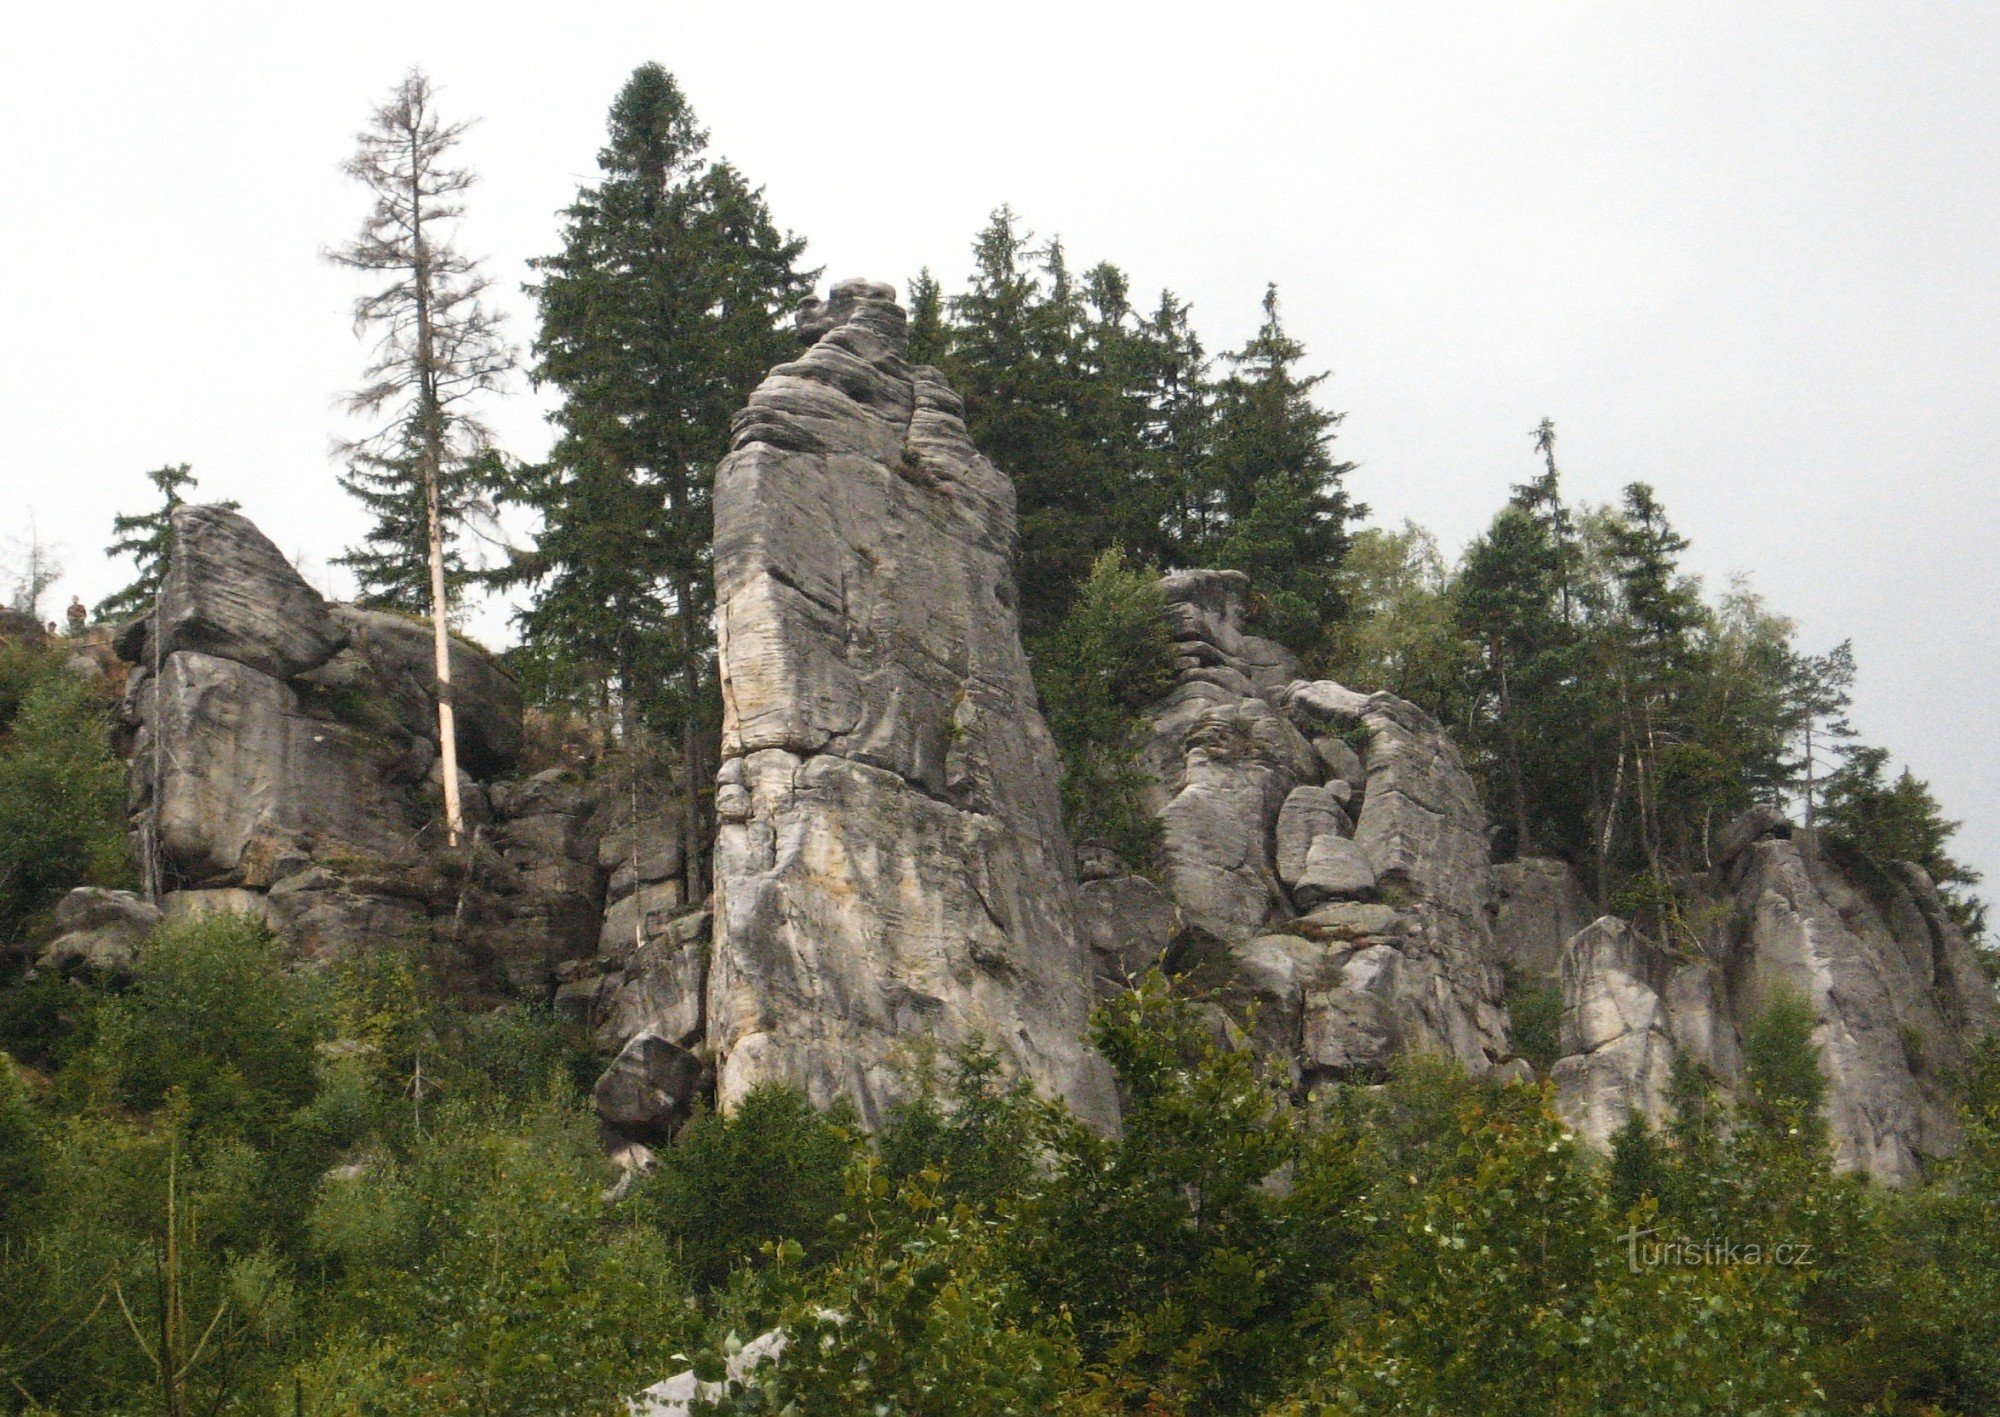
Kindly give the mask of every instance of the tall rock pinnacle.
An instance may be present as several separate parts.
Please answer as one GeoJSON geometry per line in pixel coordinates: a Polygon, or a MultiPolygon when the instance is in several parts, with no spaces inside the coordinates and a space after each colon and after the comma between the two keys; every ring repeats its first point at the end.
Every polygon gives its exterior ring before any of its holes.
{"type": "Polygon", "coordinates": [[[1108,1070],[1083,1042],[1091,998],[1087,948],[1077,934],[1075,869],[1059,818],[1059,760],[1039,712],[1013,606],[1013,485],[968,441],[960,401],[935,370],[905,363],[905,318],[889,287],[849,280],[800,311],[806,354],[772,370],[736,420],[732,445],[715,478],[715,575],[724,725],[717,797],[716,918],[708,1034],[724,1109],[766,1079],[797,1083],[819,1104],[846,1095],[873,1124],[899,1094],[911,1043],[928,1037],[947,1050],[979,1039],[1017,1072],[1101,1126],[1116,1118],[1108,1070]]]}

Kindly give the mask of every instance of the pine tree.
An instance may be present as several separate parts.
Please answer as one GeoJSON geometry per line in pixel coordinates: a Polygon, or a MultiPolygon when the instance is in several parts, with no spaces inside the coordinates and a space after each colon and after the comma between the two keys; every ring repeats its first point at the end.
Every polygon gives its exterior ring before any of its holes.
{"type": "MultiPolygon", "coordinates": [[[[172,512],[187,501],[182,492],[195,486],[196,480],[188,463],[162,466],[144,474],[162,496],[160,506],[152,512],[116,515],[113,524],[115,540],[106,550],[107,557],[131,556],[137,571],[132,583],[98,603],[94,613],[101,620],[122,620],[151,611],[163,575],[170,537],[172,512]]],[[[239,508],[235,501],[219,504],[232,511],[239,508]]]]}
{"type": "Polygon", "coordinates": [[[1319,408],[1311,394],[1328,376],[1297,373],[1307,351],[1282,327],[1275,284],[1263,296],[1263,325],[1242,350],[1226,357],[1232,369],[1217,391],[1214,453],[1207,470],[1205,512],[1213,527],[1209,562],[1247,572],[1258,598],[1256,626],[1310,656],[1321,653],[1344,611],[1339,569],[1351,539],[1350,525],[1368,510],[1350,502],[1342,483],[1354,464],[1335,462],[1329,446],[1342,416],[1319,408]]]}
{"type": "Polygon", "coordinates": [[[1793,731],[1801,748],[1796,766],[1805,827],[1815,827],[1821,780],[1850,752],[1855,733],[1846,716],[1857,671],[1850,639],[1823,654],[1795,657],[1787,683],[1793,731]]]}
{"type": "MultiPolygon", "coordinates": [[[[637,69],[612,106],[598,182],[583,188],[565,214],[562,251],[534,263],[541,322],[533,377],[564,395],[554,419],[560,435],[548,463],[524,476],[525,498],[543,517],[537,546],[501,577],[534,586],[534,599],[520,619],[528,643],[558,687],[617,702],[626,734],[646,727],[678,738],[691,781],[703,781],[720,708],[714,673],[711,497],[713,468],[727,449],[729,421],[766,371],[794,348],[779,321],[811,287],[814,274],[797,268],[805,244],[775,228],[762,195],[729,166],[704,157],[708,137],[670,74],[656,63],[637,69]]],[[[690,813],[691,847],[706,838],[690,813]]]]}
{"type": "Polygon", "coordinates": [[[427,609],[433,621],[440,744],[448,840],[459,843],[461,822],[448,647],[452,589],[464,572],[451,543],[470,502],[498,476],[489,432],[468,408],[468,401],[500,386],[516,357],[500,335],[498,317],[482,300],[490,282],[451,239],[474,174],[448,161],[466,126],[440,120],[428,79],[414,68],[373,116],[345,170],[373,193],[374,206],[354,240],[330,254],[336,263],[383,278],[379,287],[356,299],[355,327],[378,335],[366,382],[346,399],[351,413],[387,420],[366,437],[348,444],[349,470],[341,481],[376,517],[364,545],[339,560],[357,571],[365,602],[408,610],[427,609]]]}
{"type": "Polygon", "coordinates": [[[936,366],[944,362],[950,351],[950,331],[945,321],[945,309],[941,286],[928,267],[924,267],[908,284],[909,317],[907,347],[907,357],[912,364],[936,366]]]}

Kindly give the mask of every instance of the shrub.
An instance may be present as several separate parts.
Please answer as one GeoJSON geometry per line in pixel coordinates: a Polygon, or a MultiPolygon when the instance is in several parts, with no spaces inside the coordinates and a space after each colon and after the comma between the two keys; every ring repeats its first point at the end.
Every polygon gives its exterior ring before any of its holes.
{"type": "Polygon", "coordinates": [[[1064,762],[1063,800],[1065,824],[1073,841],[1102,841],[1136,869],[1150,869],[1158,850],[1159,825],[1141,797],[1147,778],[1137,759],[1142,733],[1139,712],[1163,696],[1172,683],[1177,660],[1157,576],[1144,567],[1129,565],[1116,547],[1101,553],[1062,623],[1034,645],[1033,660],[1041,703],[1064,762]]]}
{"type": "Polygon", "coordinates": [[[167,924],[141,952],[131,989],[105,1007],[94,1062],[124,1105],[150,1111],[161,1106],[172,1092],[183,1094],[194,1134],[220,1128],[266,1143],[284,1120],[313,1099],[316,1083],[316,1042],[322,1030],[311,981],[286,969],[267,929],[252,917],[223,913],[167,924]]]}
{"type": "Polygon", "coordinates": [[[857,1141],[850,1115],[821,1116],[796,1089],[770,1083],[751,1090],[732,1115],[698,1115],[661,1159],[645,1188],[646,1208],[679,1251],[690,1277],[704,1290],[722,1283],[734,1268],[754,1261],[766,1243],[793,1240],[815,1261],[821,1258],[828,1225],[841,1208],[844,1173],[857,1141]]]}
{"type": "Polygon", "coordinates": [[[85,883],[121,885],[130,873],[124,831],[124,769],[111,751],[107,708],[55,652],[0,647],[0,793],[0,940],[18,938],[33,918],[73,886],[85,883]]]}

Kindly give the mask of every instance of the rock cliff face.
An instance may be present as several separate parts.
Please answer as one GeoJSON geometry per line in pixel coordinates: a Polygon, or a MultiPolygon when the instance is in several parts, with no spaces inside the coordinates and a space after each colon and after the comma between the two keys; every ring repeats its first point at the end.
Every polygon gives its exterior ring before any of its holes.
{"type": "MultiPolygon", "coordinates": [[[[227,908],[261,913],[296,953],[321,960],[348,946],[388,940],[441,945],[468,997],[500,1000],[540,989],[556,963],[594,950],[602,900],[591,794],[559,775],[486,789],[472,779],[465,794],[473,841],[464,853],[440,852],[429,630],[403,618],[323,601],[247,519],[217,506],[177,510],[158,614],[133,622],[119,635],[118,651],[130,664],[124,711],[130,738],[135,851],[158,884],[168,913],[227,908]]],[[[521,747],[521,701],[512,680],[482,652],[453,644],[465,767],[474,775],[512,769],[521,747]]]]}
{"type": "Polygon", "coordinates": [[[1082,1043],[1090,997],[1088,952],[1077,931],[1075,867],[1060,826],[1058,767],[1017,634],[1011,556],[1015,528],[1012,484],[969,444],[957,398],[935,371],[904,362],[904,316],[887,288],[850,281],[801,316],[807,352],[772,371],[741,414],[715,486],[717,622],[725,717],[717,795],[716,924],[707,1031],[724,1108],[764,1079],[796,1081],[818,1102],[849,1096],[871,1122],[898,1093],[898,1051],[919,1035],[952,1047],[979,1037],[1038,1085],[1102,1124],[1115,1112],[1105,1068],[1082,1043]]]}
{"type": "MultiPolygon", "coordinates": [[[[713,899],[685,899],[682,818],[671,783],[633,779],[619,761],[523,775],[520,695],[499,665],[469,645],[454,645],[471,842],[441,850],[428,631],[419,623],[321,600],[247,520],[216,507],[177,511],[159,612],[123,629],[134,838],[167,914],[227,908],[259,912],[306,959],[400,937],[446,961],[468,1003],[550,998],[611,1060],[594,1093],[612,1141],[662,1141],[703,1096],[726,1108],[767,1079],[799,1084],[818,1103],[850,1098],[871,1124],[897,1099],[911,1045],[985,1043],[1012,1069],[1101,1127],[1117,1122],[1109,1071],[1084,1043],[1089,1005],[1162,963],[1204,991],[1222,1035],[1270,1054],[1302,1094],[1329,1080],[1372,1080],[1403,1053],[1442,1053],[1474,1072],[1528,1073],[1510,1042],[1503,978],[1561,992],[1561,1056],[1548,1074],[1559,1109],[1599,1146],[1636,1110],[1663,1121],[1677,1059],[1701,1064],[1725,1090],[1741,1083],[1743,1039],[1779,989],[1810,1001],[1839,1162],[1896,1184],[1958,1145],[1949,1094],[1975,1040],[2000,1025],[1991,984],[1920,870],[1841,860],[1764,807],[1725,830],[1683,936],[1667,946],[1597,910],[1563,862],[1489,860],[1488,823],[1459,753],[1437,723],[1405,700],[1305,678],[1291,653],[1245,630],[1250,585],[1238,572],[1187,569],[1162,581],[1180,664],[1172,689],[1148,711],[1142,756],[1163,845],[1157,871],[1142,877],[1088,842],[1074,856],[1059,821],[1059,761],[1038,709],[1013,610],[1013,486],[968,441],[958,400],[937,373],[904,361],[904,317],[886,288],[853,282],[802,312],[803,355],[773,370],[740,415],[715,485],[718,634],[724,710],[713,899]]],[[[121,892],[77,891],[38,967],[114,976],[128,969],[158,913],[121,892]]]]}
{"type": "MultiPolygon", "coordinates": [[[[1473,783],[1439,726],[1415,706],[1387,694],[1363,695],[1329,681],[1305,681],[1285,648],[1243,631],[1248,578],[1228,571],[1184,571],[1162,581],[1181,662],[1175,685],[1148,717],[1152,734],[1144,752],[1163,829],[1163,881],[1181,918],[1207,944],[1205,973],[1224,1005],[1253,1005],[1259,1043],[1284,1060],[1300,1083],[1376,1075],[1400,1052],[1437,1051],[1480,1073],[1507,1055],[1506,1025],[1489,921],[1486,825],[1473,783]]],[[[1143,897],[1148,884],[1127,878],[1125,892],[1143,897]]]]}
{"type": "MultiPolygon", "coordinates": [[[[1669,949],[1609,916],[1578,932],[1561,950],[1555,970],[1563,994],[1562,1057],[1551,1072],[1559,1108],[1584,1136],[1601,1147],[1634,1110],[1662,1122],[1669,1114],[1667,1087],[1676,1057],[1700,1064],[1726,1092],[1742,1083],[1742,1041],[1778,990],[1807,1001],[1818,1020],[1813,1039],[1828,1086],[1826,1112],[1838,1164],[1894,1185],[1917,1179],[1932,1161],[1955,1152],[1960,1138],[1950,1098],[1974,1042],[2000,1024],[1992,986],[1922,870],[1904,865],[1883,872],[1855,861],[1842,864],[1772,810],[1760,808],[1741,819],[1721,840],[1716,873],[1700,886],[1715,924],[1669,949]]],[[[1549,905],[1575,892],[1571,882],[1521,898],[1549,908],[1516,911],[1515,927],[1524,955],[1546,942],[1549,920],[1568,909],[1549,905]]]]}

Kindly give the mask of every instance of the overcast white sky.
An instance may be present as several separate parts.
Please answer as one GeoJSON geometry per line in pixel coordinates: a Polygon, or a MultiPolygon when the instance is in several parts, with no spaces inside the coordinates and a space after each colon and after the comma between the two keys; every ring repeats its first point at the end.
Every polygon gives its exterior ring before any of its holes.
{"type": "MultiPolygon", "coordinates": [[[[724,153],[752,177],[827,274],[903,281],[923,263],[956,281],[976,227],[1003,200],[1083,263],[1106,257],[1190,300],[1211,349],[1241,341],[1267,278],[1329,381],[1356,490],[1385,522],[1416,518],[1456,549],[1531,469],[1528,430],[1552,415],[1571,493],[1604,500],[1633,478],[1654,482],[1712,583],[1743,570],[1819,649],[1852,635],[1862,667],[1857,719],[1966,819],[1962,853],[2000,878],[2000,763],[1989,737],[1999,677],[2000,533],[2000,7],[1958,3],[1230,3],[1184,21],[1163,5],[484,3],[7,5],[0,47],[0,538],[24,538],[31,515],[72,571],[46,604],[97,598],[125,579],[101,554],[113,513],[144,504],[144,469],[186,459],[212,497],[234,497],[329,590],[344,588],[325,563],[361,530],[328,454],[336,394],[358,374],[349,277],[318,258],[359,223],[363,195],[337,172],[367,111],[412,62],[430,70],[449,113],[483,118],[465,147],[480,172],[466,243],[489,256],[526,342],[525,259],[552,250],[556,212],[592,173],[608,103],[635,64],[656,59],[676,73],[724,153]]],[[[546,446],[540,406],[525,391],[493,411],[508,447],[529,456],[546,446]]]]}

